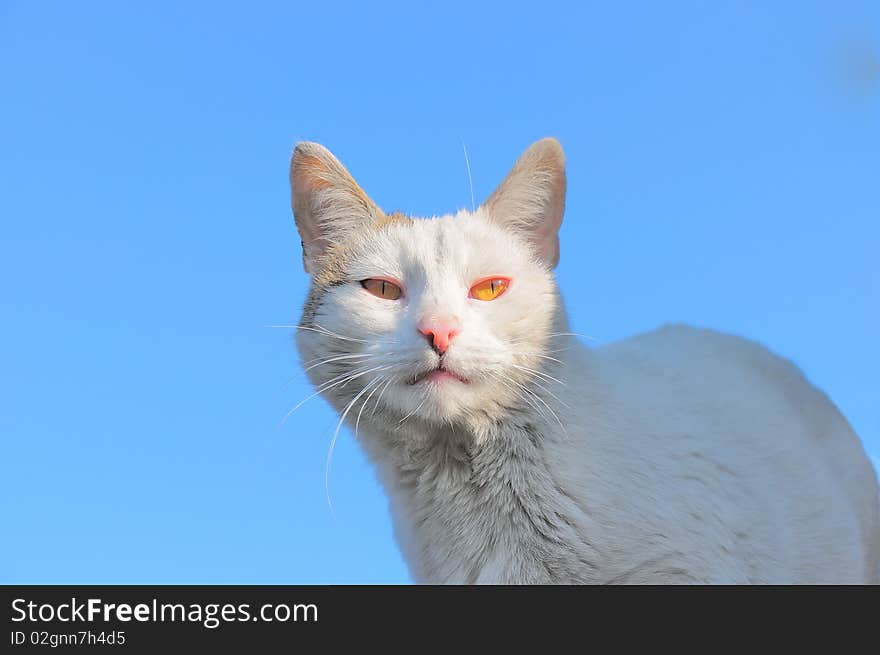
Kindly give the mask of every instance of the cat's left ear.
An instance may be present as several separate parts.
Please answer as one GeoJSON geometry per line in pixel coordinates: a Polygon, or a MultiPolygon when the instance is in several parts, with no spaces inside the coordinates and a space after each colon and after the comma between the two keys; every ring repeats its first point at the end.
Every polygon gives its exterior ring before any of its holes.
{"type": "Polygon", "coordinates": [[[522,154],[504,180],[483,205],[491,221],[522,235],[530,242],[541,259],[552,268],[559,262],[558,230],[563,218],[566,188],[565,157],[560,142],[553,138],[545,138],[533,144],[522,154]]]}

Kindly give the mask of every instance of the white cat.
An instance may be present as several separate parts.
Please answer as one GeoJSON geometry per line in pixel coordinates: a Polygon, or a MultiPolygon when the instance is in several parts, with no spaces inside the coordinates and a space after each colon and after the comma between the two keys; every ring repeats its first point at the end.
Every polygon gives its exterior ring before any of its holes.
{"type": "Polygon", "coordinates": [[[673,325],[602,348],[586,349],[570,332],[552,270],[559,257],[558,229],[563,216],[565,189],[564,155],[558,142],[547,138],[532,145],[485,204],[475,211],[424,220],[381,212],[325,147],[312,143],[297,144],[291,163],[292,206],[303,243],[304,265],[313,278],[298,332],[298,345],[310,379],[356,432],[389,495],[397,539],[417,583],[880,583],[880,516],[877,479],[856,435],[826,395],[811,385],[794,365],[750,341],[704,329],[673,325]]]}

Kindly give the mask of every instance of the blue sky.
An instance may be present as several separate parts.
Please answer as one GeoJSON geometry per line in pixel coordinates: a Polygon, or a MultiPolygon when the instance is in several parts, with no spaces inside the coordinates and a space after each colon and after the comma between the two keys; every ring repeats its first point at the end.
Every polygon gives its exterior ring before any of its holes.
{"type": "Polygon", "coordinates": [[[561,138],[569,158],[569,194],[558,274],[575,330],[608,342],[671,321],[687,321],[756,338],[795,362],[838,403],[875,456],[880,455],[880,210],[880,7],[879,3],[539,3],[527,11],[499,3],[147,3],[0,2],[0,274],[4,281],[0,304],[0,499],[2,582],[275,583],[408,582],[408,574],[394,544],[384,498],[349,432],[338,440],[330,480],[334,515],[324,499],[324,462],[335,418],[323,400],[310,401],[281,426],[286,411],[309,392],[288,331],[263,326],[296,322],[307,285],[289,206],[286,165],[295,140],[318,140],[332,149],[382,207],[423,215],[450,212],[471,202],[461,143],[468,147],[476,196],[484,199],[525,146],[546,134],[561,138]]]}

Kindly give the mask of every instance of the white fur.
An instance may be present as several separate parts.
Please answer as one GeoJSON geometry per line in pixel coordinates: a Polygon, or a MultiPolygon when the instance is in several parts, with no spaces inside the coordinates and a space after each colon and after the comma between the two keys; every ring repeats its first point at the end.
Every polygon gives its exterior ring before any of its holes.
{"type": "Polygon", "coordinates": [[[673,326],[592,351],[571,334],[549,264],[556,260],[484,208],[441,218],[392,222],[376,230],[353,231],[346,238],[345,279],[313,291],[297,340],[304,360],[318,362],[308,374],[356,431],[388,494],[397,538],[415,581],[438,583],[880,583],[880,515],[876,477],[858,439],[831,401],[791,364],[752,342],[708,330],[673,326]],[[415,327],[418,320],[431,314],[456,315],[463,326],[444,357],[447,364],[470,381],[410,384],[414,376],[437,365],[439,358],[415,327]],[[513,278],[508,292],[488,303],[469,298],[466,291],[475,280],[493,274],[513,278]],[[374,297],[357,282],[378,275],[402,281],[405,295],[395,302],[374,297]]]}

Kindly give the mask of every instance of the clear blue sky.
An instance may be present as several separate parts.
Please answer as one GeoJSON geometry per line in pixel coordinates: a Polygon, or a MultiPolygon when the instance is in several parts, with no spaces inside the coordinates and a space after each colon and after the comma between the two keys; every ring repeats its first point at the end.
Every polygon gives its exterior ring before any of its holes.
{"type": "Polygon", "coordinates": [[[288,202],[287,164],[295,140],[317,140],[331,147],[380,205],[422,215],[448,212],[471,203],[461,143],[468,147],[477,199],[485,198],[524,147],[546,134],[561,138],[569,157],[569,197],[558,272],[575,330],[608,342],[674,319],[754,337],[794,360],[838,403],[876,457],[880,443],[880,2],[858,3],[537,3],[526,12],[501,3],[406,2],[394,6],[369,3],[25,2],[0,1],[0,277],[0,440],[0,582],[277,583],[407,582],[409,578],[392,538],[384,497],[348,431],[338,442],[330,480],[335,517],[324,500],[324,461],[335,418],[323,400],[311,401],[280,427],[285,412],[309,392],[288,331],[263,326],[296,322],[307,285],[288,202]]]}

